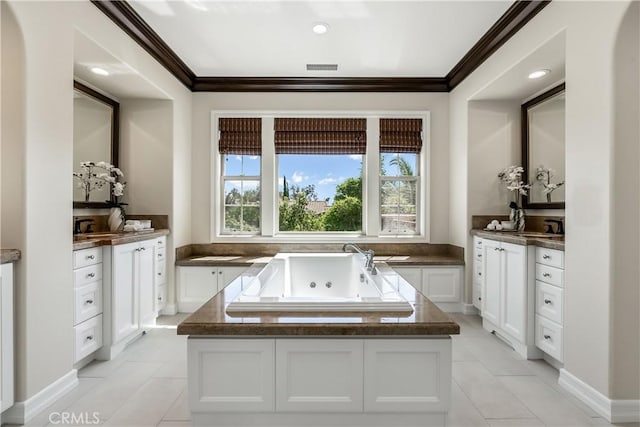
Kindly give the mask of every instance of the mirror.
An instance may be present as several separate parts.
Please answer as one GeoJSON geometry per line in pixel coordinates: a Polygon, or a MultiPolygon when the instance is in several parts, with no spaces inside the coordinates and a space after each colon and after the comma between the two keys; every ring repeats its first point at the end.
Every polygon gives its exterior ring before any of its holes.
{"type": "Polygon", "coordinates": [[[522,121],[522,162],[524,173],[531,185],[528,196],[523,197],[523,208],[554,209],[565,209],[565,84],[563,83],[525,103],[521,107],[522,121]]]}
{"type": "MultiPolygon", "coordinates": [[[[103,161],[110,163],[117,167],[118,163],[119,137],[119,103],[88,87],[74,80],[74,104],[73,108],[74,120],[74,131],[73,135],[74,143],[73,168],[75,173],[80,170],[80,163],[86,161],[98,162],[103,161]]],[[[115,202],[108,185],[90,192],[88,201],[86,200],[84,190],[78,187],[78,179],[74,177],[73,208],[107,208],[111,206],[110,202],[115,202]]]]}

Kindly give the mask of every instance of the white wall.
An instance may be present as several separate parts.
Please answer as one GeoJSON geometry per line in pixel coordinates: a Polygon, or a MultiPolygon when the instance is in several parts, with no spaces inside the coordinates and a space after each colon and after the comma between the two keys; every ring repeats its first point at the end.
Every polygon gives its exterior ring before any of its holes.
{"type": "MultiPolygon", "coordinates": [[[[623,363],[621,369],[635,370],[628,359],[619,358],[610,351],[616,344],[606,345],[616,337],[611,332],[612,323],[611,296],[613,285],[612,249],[613,149],[614,108],[613,101],[613,52],[616,33],[629,2],[552,2],[450,94],[451,154],[451,213],[457,213],[451,220],[451,243],[469,248],[470,214],[468,183],[478,179],[466,165],[474,161],[471,152],[471,139],[465,124],[470,122],[468,100],[499,76],[561,31],[566,31],[566,134],[566,196],[566,301],[564,338],[565,369],[607,396],[612,396],[620,379],[613,376],[610,367],[612,363],[623,363]]],[[[624,386],[625,398],[632,399],[639,397],[637,382],[635,388],[624,386]]],[[[637,301],[635,311],[624,316],[637,315],[637,301]]],[[[640,339],[636,334],[632,342],[640,339]]]]}
{"type": "MultiPolygon", "coordinates": [[[[113,55],[131,66],[152,83],[163,90],[173,102],[170,131],[173,136],[168,149],[168,139],[163,139],[164,148],[180,154],[167,163],[174,165],[167,182],[181,182],[181,201],[188,200],[190,173],[184,154],[190,147],[190,128],[187,124],[191,106],[191,93],[90,2],[38,2],[4,1],[2,5],[2,155],[2,246],[22,249],[22,261],[17,265],[16,320],[17,402],[26,400],[73,369],[73,281],[71,268],[72,242],[73,96],[73,52],[75,31],[80,31],[113,55]]],[[[185,244],[190,240],[189,203],[173,204],[170,185],[160,203],[183,221],[174,229],[172,237],[175,244],[185,244]]],[[[136,176],[136,181],[129,180],[130,189],[151,188],[156,177],[136,176]]]]}
{"type": "Polygon", "coordinates": [[[430,211],[431,221],[430,234],[432,243],[448,243],[449,214],[447,209],[449,189],[448,108],[448,93],[427,93],[423,94],[409,93],[316,93],[312,94],[300,93],[193,93],[193,104],[192,199],[193,243],[210,243],[211,169],[211,111],[261,111],[352,111],[431,111],[431,207],[430,211]]]}

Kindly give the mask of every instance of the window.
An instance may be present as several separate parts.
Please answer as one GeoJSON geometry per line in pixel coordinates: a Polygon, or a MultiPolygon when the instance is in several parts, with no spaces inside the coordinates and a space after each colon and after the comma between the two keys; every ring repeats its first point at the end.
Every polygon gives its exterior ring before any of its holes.
{"type": "Polygon", "coordinates": [[[408,237],[428,242],[428,144],[423,137],[423,129],[428,129],[428,113],[399,115],[389,118],[369,113],[364,117],[288,116],[282,113],[255,114],[251,117],[226,117],[213,113],[213,132],[218,136],[213,154],[215,162],[214,189],[216,203],[212,210],[213,240],[252,235],[277,240],[334,241],[338,239],[364,239],[408,237]]]}
{"type": "Polygon", "coordinates": [[[278,204],[279,231],[284,232],[350,232],[362,230],[362,162],[366,147],[366,119],[344,118],[276,118],[274,123],[275,133],[275,152],[277,156],[279,185],[278,204]]]}
{"type": "Polygon", "coordinates": [[[218,145],[222,161],[222,201],[223,233],[233,233],[256,234],[260,231],[260,216],[261,142],[261,118],[220,118],[219,123],[219,140],[218,145]]]}
{"type": "Polygon", "coordinates": [[[416,234],[420,231],[418,225],[419,187],[419,156],[422,146],[422,119],[380,119],[380,229],[383,234],[416,234]]]}

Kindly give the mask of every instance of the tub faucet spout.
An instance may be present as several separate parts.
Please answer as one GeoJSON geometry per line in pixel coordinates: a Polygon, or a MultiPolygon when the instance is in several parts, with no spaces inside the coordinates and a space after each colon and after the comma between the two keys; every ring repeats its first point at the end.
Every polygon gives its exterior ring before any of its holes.
{"type": "Polygon", "coordinates": [[[343,245],[342,251],[345,252],[350,248],[354,249],[357,252],[365,256],[366,261],[365,264],[365,268],[372,274],[377,274],[376,268],[374,264],[374,251],[370,249],[368,250],[362,250],[360,247],[353,243],[347,243],[343,245]]]}

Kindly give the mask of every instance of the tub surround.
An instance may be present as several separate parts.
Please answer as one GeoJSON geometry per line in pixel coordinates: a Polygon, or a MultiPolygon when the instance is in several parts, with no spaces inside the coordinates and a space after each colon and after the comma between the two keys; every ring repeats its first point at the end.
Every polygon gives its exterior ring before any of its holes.
{"type": "Polygon", "coordinates": [[[101,232],[97,232],[94,236],[92,233],[73,236],[73,250],[87,249],[89,248],[101,246],[111,246],[137,242],[152,239],[170,234],[170,230],[166,229],[156,229],[153,231],[126,232],[120,232],[109,234],[100,235],[101,232]]]}
{"type": "Polygon", "coordinates": [[[19,261],[21,257],[21,253],[19,250],[15,249],[0,249],[0,264],[10,263],[14,262],[19,261]]]}

